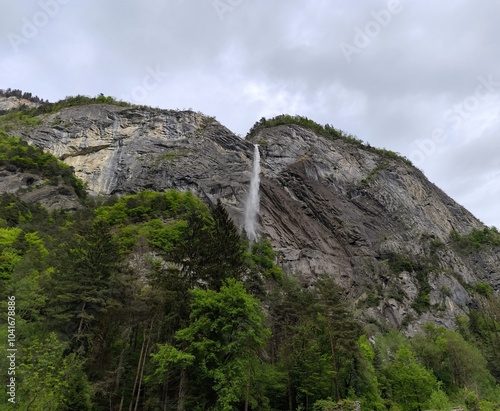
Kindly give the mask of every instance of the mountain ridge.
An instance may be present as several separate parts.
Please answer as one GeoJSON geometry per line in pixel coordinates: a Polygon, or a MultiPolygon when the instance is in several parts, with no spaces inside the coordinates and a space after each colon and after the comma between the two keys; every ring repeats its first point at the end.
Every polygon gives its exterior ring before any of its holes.
{"type": "Polygon", "coordinates": [[[11,134],[48,151],[74,168],[76,174],[94,194],[121,195],[149,189],[159,191],[170,189],[190,190],[210,204],[222,200],[237,225],[242,228],[243,208],[249,185],[253,144],[259,144],[261,152],[261,234],[270,239],[285,272],[302,278],[306,286],[311,286],[319,275],[326,272],[337,281],[356,304],[358,315],[364,320],[404,329],[413,335],[428,320],[454,329],[457,316],[465,315],[474,304],[476,284],[485,282],[500,291],[500,255],[498,247],[487,244],[476,250],[464,252],[453,239],[452,232],[462,238],[477,230],[488,229],[479,220],[425,178],[422,172],[389,150],[372,148],[330,126],[316,128],[303,117],[284,116],[258,122],[244,141],[211,117],[190,111],[164,110],[130,106],[118,106],[97,101],[36,115],[36,124],[9,124],[11,134]]]}

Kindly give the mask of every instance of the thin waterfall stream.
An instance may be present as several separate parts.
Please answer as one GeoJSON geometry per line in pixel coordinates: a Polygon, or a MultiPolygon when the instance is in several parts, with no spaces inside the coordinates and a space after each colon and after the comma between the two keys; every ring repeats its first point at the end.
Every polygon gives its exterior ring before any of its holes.
{"type": "Polygon", "coordinates": [[[258,240],[258,235],[257,230],[258,226],[259,204],[260,171],[260,156],[258,144],[254,144],[254,153],[252,173],[250,184],[250,190],[245,205],[245,231],[251,244],[258,240]]]}

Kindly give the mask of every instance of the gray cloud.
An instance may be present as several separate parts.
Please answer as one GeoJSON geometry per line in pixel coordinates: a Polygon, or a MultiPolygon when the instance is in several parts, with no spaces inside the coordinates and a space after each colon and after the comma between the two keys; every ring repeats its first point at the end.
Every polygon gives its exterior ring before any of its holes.
{"type": "Polygon", "coordinates": [[[491,210],[500,202],[498,150],[500,86],[496,88],[457,121],[450,121],[450,111],[466,103],[471,103],[481,76],[500,80],[500,58],[498,51],[500,2],[485,0],[479,5],[471,0],[446,0],[433,3],[402,0],[394,13],[389,11],[388,0],[356,3],[337,0],[272,2],[261,0],[228,1],[182,0],[140,2],[55,0],[41,0],[31,3],[1,2],[0,22],[0,87],[21,88],[53,101],[75,93],[94,95],[100,92],[118,97],[127,96],[144,104],[169,108],[192,108],[217,117],[224,124],[242,136],[260,116],[271,116],[285,112],[305,115],[321,123],[329,123],[370,142],[420,159],[418,165],[436,183],[488,224],[500,226],[500,216],[491,210]],[[22,36],[27,22],[35,25],[36,34],[13,47],[12,34],[22,36]],[[143,93],[141,88],[148,70],[158,70],[162,75],[143,93]],[[56,4],[56,11],[44,23],[42,14],[48,4],[56,4]],[[342,43],[358,48],[349,61],[342,50],[342,43]],[[445,138],[435,142],[433,135],[438,130],[445,132],[445,138]],[[356,47],[356,40],[366,40],[362,47],[356,47]],[[227,6],[217,9],[216,4],[227,6]]]}

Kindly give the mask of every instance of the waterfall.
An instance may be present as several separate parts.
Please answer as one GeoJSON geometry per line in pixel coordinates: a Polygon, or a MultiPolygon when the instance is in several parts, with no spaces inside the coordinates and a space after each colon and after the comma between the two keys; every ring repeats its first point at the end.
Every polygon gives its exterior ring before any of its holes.
{"type": "Polygon", "coordinates": [[[257,240],[258,238],[257,230],[259,209],[259,197],[260,175],[260,155],[258,145],[254,144],[254,154],[252,174],[250,184],[250,189],[245,206],[245,231],[251,244],[257,240]]]}

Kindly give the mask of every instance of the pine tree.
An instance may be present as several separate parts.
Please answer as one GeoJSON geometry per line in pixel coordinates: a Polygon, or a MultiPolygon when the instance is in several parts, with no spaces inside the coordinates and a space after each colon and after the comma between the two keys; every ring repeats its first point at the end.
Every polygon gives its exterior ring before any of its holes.
{"type": "Polygon", "coordinates": [[[48,313],[58,327],[65,332],[68,337],[73,340],[73,348],[80,353],[87,352],[91,344],[95,328],[101,316],[120,305],[119,298],[120,289],[118,277],[122,271],[121,259],[118,247],[109,229],[104,223],[98,222],[91,226],[79,239],[75,247],[66,251],[66,258],[61,261],[49,284],[50,288],[47,292],[50,297],[48,307],[48,313]]]}
{"type": "Polygon", "coordinates": [[[241,239],[236,227],[219,200],[211,215],[198,211],[192,211],[187,218],[187,226],[178,242],[170,253],[170,257],[181,266],[181,274],[188,283],[190,289],[196,285],[218,290],[227,278],[240,278],[243,270],[244,262],[244,252],[241,239]]]}

